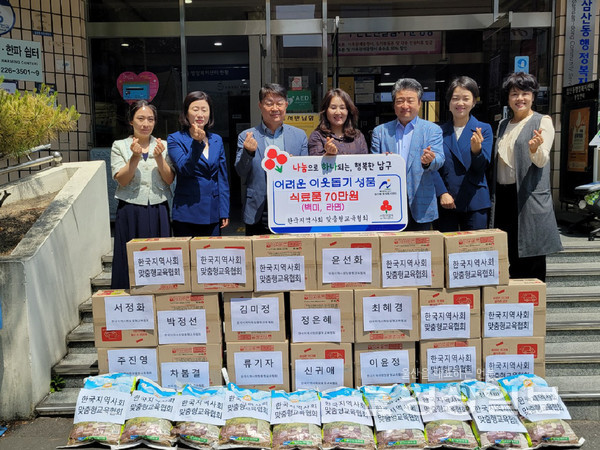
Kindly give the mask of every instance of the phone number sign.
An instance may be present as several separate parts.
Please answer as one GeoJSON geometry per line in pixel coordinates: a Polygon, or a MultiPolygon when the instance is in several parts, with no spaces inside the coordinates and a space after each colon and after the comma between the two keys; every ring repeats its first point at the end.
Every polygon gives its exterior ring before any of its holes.
{"type": "Polygon", "coordinates": [[[405,161],[399,155],[349,155],[327,156],[291,156],[274,145],[266,149],[262,165],[267,174],[267,187],[269,226],[274,233],[300,233],[354,231],[399,231],[405,228],[407,223],[407,210],[405,168],[405,161]]]}
{"type": "Polygon", "coordinates": [[[0,77],[5,77],[3,79],[41,82],[43,81],[42,58],[41,43],[39,42],[8,39],[0,38],[0,77]]]}

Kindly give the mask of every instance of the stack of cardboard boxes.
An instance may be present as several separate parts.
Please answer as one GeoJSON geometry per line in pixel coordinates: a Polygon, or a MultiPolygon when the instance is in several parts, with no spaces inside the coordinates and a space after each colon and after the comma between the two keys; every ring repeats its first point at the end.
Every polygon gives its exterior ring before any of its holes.
{"type": "Polygon", "coordinates": [[[219,385],[223,382],[220,371],[225,359],[229,379],[242,387],[289,390],[370,384],[449,381],[531,372],[544,376],[545,284],[537,280],[508,280],[506,234],[498,229],[444,234],[437,232],[363,233],[150,239],[135,239],[128,243],[131,291],[100,291],[93,296],[93,311],[100,372],[118,371],[142,374],[172,387],[187,383],[219,385]]]}

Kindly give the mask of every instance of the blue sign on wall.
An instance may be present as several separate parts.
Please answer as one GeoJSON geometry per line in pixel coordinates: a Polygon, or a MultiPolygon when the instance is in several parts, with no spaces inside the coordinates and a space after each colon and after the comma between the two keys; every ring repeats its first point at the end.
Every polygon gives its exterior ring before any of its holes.
{"type": "Polygon", "coordinates": [[[529,56],[515,56],[515,63],[514,72],[520,72],[529,73],[529,56]]]}
{"type": "Polygon", "coordinates": [[[15,24],[15,14],[13,9],[8,0],[0,0],[0,35],[6,34],[11,31],[15,24]]]}

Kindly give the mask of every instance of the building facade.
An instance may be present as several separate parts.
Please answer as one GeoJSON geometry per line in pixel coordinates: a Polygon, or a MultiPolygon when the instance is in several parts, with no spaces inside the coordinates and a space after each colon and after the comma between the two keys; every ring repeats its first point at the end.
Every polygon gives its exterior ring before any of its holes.
{"type": "MultiPolygon", "coordinates": [[[[573,7],[590,8],[592,49],[598,49],[598,1],[574,0],[400,0],[369,2],[330,0],[148,0],[136,1],[114,0],[10,0],[16,18],[14,27],[0,38],[40,42],[43,55],[43,81],[57,89],[61,105],[74,105],[82,115],[76,132],[62,134],[52,148],[61,150],[66,161],[88,159],[93,148],[110,147],[112,141],[128,135],[127,99],[149,96],[160,112],[154,135],[162,137],[178,129],[178,117],[186,92],[203,89],[213,97],[215,108],[215,131],[223,137],[230,160],[234,159],[237,133],[260,120],[257,93],[264,82],[279,82],[290,91],[289,111],[298,122],[314,120],[323,93],[334,86],[351,92],[360,111],[360,127],[367,137],[376,125],[394,118],[390,92],[394,81],[401,77],[417,78],[425,88],[422,116],[439,124],[450,118],[445,99],[446,88],[454,76],[467,75],[478,81],[482,95],[474,115],[494,125],[507,113],[500,87],[504,76],[516,70],[527,70],[537,76],[541,86],[536,109],[553,117],[557,133],[553,157],[553,188],[558,189],[561,166],[561,106],[565,72],[565,57],[573,40],[573,7]]],[[[584,75],[589,81],[597,79],[598,59],[597,50],[588,57],[590,70],[584,75]]],[[[18,89],[34,89],[34,81],[16,81],[18,89]]],[[[232,172],[231,181],[234,190],[239,189],[239,179],[232,172]]],[[[0,161],[0,168],[10,162],[0,161]]]]}

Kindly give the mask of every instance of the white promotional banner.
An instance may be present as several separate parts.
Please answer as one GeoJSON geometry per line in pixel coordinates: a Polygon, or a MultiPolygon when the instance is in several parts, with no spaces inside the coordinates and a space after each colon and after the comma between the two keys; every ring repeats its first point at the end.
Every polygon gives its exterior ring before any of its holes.
{"type": "Polygon", "coordinates": [[[274,233],[297,233],[355,231],[399,231],[405,228],[407,223],[406,170],[403,158],[395,154],[381,155],[293,156],[275,146],[269,146],[265,151],[262,166],[267,174],[267,196],[269,227],[274,233]]]}

